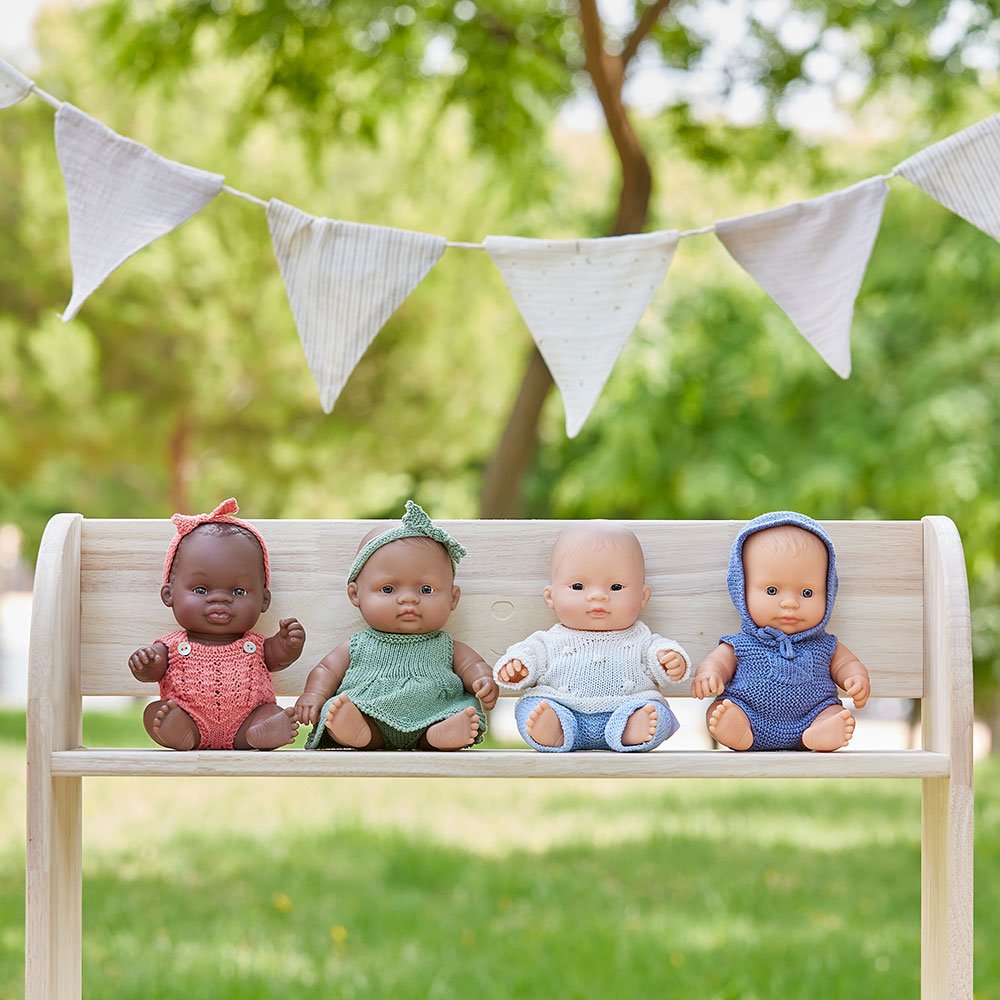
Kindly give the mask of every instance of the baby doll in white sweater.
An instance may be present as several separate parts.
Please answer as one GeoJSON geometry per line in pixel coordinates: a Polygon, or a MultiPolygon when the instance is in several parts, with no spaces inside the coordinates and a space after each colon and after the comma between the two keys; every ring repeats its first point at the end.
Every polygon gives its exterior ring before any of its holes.
{"type": "Polygon", "coordinates": [[[639,541],[630,530],[609,524],[594,523],[566,529],[558,536],[552,552],[549,584],[542,593],[546,602],[554,611],[559,622],[547,631],[539,631],[510,647],[494,667],[494,676],[503,689],[531,692],[520,699],[514,712],[520,733],[529,745],[542,752],[565,752],[580,749],[610,749],[620,752],[652,751],[676,731],[679,724],[658,687],[668,680],[681,681],[689,675],[692,662],[679,644],[652,633],[638,617],[651,596],[645,581],[645,561],[639,541]]]}

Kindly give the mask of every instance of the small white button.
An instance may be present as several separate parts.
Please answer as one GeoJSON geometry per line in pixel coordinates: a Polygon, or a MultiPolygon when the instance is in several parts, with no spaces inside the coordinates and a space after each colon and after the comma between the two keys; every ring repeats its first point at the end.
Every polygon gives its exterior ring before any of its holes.
{"type": "Polygon", "coordinates": [[[177,652],[182,656],[188,656],[191,652],[191,646],[189,642],[184,641],[178,644],[177,648],[177,652]]]}
{"type": "Polygon", "coordinates": [[[254,653],[257,649],[256,644],[252,641],[247,640],[243,645],[244,652],[250,653],[254,653]]]}

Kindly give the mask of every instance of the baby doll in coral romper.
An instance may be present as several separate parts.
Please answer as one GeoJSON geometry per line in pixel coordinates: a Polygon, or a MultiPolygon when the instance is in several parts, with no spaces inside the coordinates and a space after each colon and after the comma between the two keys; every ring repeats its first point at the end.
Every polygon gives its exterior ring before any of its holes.
{"type": "Polygon", "coordinates": [[[239,506],[230,498],[209,514],[172,516],[177,531],[165,556],[161,597],[181,628],[134,652],[128,662],[133,675],[142,682],[159,682],[160,699],[147,706],[144,713],[144,727],[155,742],[171,749],[273,749],[294,741],[298,726],[292,710],[278,707],[270,673],[286,668],[300,656],[305,640],[304,627],[294,618],[280,619],[278,633],[268,638],[252,629],[271,602],[268,549],[263,538],[254,526],[234,516],[239,506]]]}
{"type": "Polygon", "coordinates": [[[838,584],[835,550],[827,534],[815,520],[794,512],[782,511],[762,515],[743,527],[732,546],[728,575],[729,592],[741,618],[741,632],[725,637],[697,668],[691,689],[695,698],[715,697],[707,715],[708,729],[719,743],[735,750],[797,750],[834,751],[847,745],[854,733],[856,719],[837,697],[839,684],[861,709],[870,697],[870,674],[857,657],[825,629],[834,605],[838,584]]]}
{"type": "Polygon", "coordinates": [[[348,577],[348,596],[369,626],[336,647],[308,674],[304,691],[295,705],[296,721],[315,726],[306,742],[305,749],[406,750],[456,751],[480,742],[487,731],[485,710],[493,709],[499,692],[486,662],[473,649],[442,630],[460,598],[460,589],[454,584],[454,569],[466,550],[444,530],[432,523],[422,508],[411,500],[400,523],[386,530],[375,529],[363,538],[348,577]]]}
{"type": "Polygon", "coordinates": [[[562,531],[551,553],[550,582],[542,594],[559,621],[548,631],[539,631],[509,648],[494,667],[494,675],[503,688],[527,692],[514,709],[520,734],[531,747],[544,753],[591,749],[610,749],[621,753],[654,750],[680,727],[658,685],[684,679],[692,667],[687,654],[679,644],[652,632],[638,617],[650,598],[641,543],[631,531],[612,525],[590,524],[562,531]]]}

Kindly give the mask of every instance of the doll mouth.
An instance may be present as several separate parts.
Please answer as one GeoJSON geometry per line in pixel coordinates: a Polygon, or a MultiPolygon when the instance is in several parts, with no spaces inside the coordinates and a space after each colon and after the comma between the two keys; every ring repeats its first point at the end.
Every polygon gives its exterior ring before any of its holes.
{"type": "Polygon", "coordinates": [[[231,613],[218,611],[219,612],[211,612],[206,615],[207,620],[214,623],[223,624],[227,624],[232,618],[231,613]]]}

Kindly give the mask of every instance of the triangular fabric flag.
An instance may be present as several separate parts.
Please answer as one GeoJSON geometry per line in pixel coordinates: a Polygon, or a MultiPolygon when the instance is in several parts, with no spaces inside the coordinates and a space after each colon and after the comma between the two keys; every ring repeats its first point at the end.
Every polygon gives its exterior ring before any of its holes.
{"type": "Polygon", "coordinates": [[[445,238],[406,230],[368,225],[312,216],[274,198],[267,205],[267,216],[273,246],[308,363],[318,386],[323,410],[329,413],[353,369],[386,322],[441,257],[447,246],[445,238]]]}
{"type": "Polygon", "coordinates": [[[71,105],[63,104],[55,115],[55,135],[58,157],[66,188],[69,216],[69,237],[73,279],[72,296],[63,315],[64,322],[74,318],[84,301],[122,262],[196,214],[222,190],[224,177],[163,158],[144,146],[122,136],[71,105]]]}
{"type": "Polygon", "coordinates": [[[564,401],[567,437],[575,437],[591,412],[624,346],[667,273],[680,238],[677,230],[606,238],[555,241],[489,235],[483,244],[502,276],[549,369],[564,401]]]}
{"type": "Polygon", "coordinates": [[[838,375],[847,379],[851,370],[850,336],[854,307],[878,232],[888,188],[883,178],[871,178],[840,191],[757,214],[715,222],[715,233],[734,259],[749,273],[783,310],[803,336],[838,375]]]}
{"type": "Polygon", "coordinates": [[[933,145],[905,160],[895,170],[950,210],[1000,242],[1000,114],[996,114],[933,145]]]}
{"type": "Polygon", "coordinates": [[[12,107],[24,99],[33,87],[33,82],[13,66],[0,58],[0,109],[12,107]]]}

